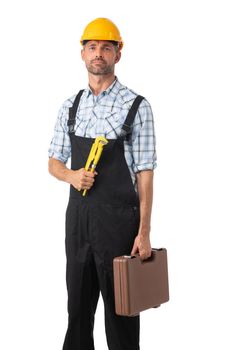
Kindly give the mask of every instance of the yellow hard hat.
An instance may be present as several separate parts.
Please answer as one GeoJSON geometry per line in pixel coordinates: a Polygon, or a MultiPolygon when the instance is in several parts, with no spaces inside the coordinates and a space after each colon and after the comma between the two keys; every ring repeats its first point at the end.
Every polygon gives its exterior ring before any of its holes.
{"type": "Polygon", "coordinates": [[[88,24],[85,28],[82,36],[80,41],[81,45],[84,40],[100,40],[115,41],[119,43],[119,48],[122,49],[123,45],[123,43],[119,30],[115,24],[110,20],[106,18],[97,18],[88,24]]]}

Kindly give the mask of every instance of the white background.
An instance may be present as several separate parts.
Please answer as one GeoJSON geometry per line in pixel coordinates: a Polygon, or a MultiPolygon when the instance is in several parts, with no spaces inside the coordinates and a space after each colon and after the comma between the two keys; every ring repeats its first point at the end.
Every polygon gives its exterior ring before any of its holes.
{"type": "MultiPolygon", "coordinates": [[[[231,1],[185,0],[173,0],[127,2],[59,0],[55,1],[43,0],[38,1],[20,0],[1,3],[0,16],[1,54],[0,58],[1,110],[1,192],[0,293],[1,349],[48,350],[61,350],[67,325],[65,271],[64,216],[68,198],[69,186],[50,176],[47,171],[47,153],[58,111],[63,101],[87,86],[87,73],[81,60],[79,39],[86,24],[97,17],[109,17],[119,26],[125,44],[121,62],[116,65],[116,74],[121,82],[146,97],[151,104],[154,112],[157,141],[158,166],[155,171],[154,184],[154,201],[151,238],[152,247],[166,247],[168,252],[170,291],[170,301],[159,308],[146,311],[141,314],[141,349],[180,350],[233,349],[232,334],[232,242],[233,226],[232,221],[233,195],[232,138],[233,54],[232,37],[233,29],[231,1]]],[[[97,310],[94,336],[97,350],[107,350],[104,327],[102,298],[100,297],[97,310]]]]}

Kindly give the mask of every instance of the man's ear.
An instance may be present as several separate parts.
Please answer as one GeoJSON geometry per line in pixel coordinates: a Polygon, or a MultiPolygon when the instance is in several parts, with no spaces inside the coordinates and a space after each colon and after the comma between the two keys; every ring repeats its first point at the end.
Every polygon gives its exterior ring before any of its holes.
{"type": "Polygon", "coordinates": [[[81,57],[83,61],[84,59],[84,48],[82,48],[81,51],[81,57]]]}
{"type": "Polygon", "coordinates": [[[121,51],[118,51],[115,59],[115,63],[118,63],[120,61],[121,55],[121,51]]]}

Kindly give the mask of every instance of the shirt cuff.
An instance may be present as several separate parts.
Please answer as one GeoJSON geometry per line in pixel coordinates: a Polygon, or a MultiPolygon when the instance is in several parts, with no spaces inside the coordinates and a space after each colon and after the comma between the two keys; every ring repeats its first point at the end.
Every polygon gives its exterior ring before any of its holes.
{"type": "Polygon", "coordinates": [[[133,165],[133,169],[134,173],[135,173],[145,170],[153,170],[157,167],[157,163],[155,162],[153,163],[148,163],[136,165],[136,164],[133,165]]]}
{"type": "Polygon", "coordinates": [[[49,152],[48,154],[49,158],[53,158],[58,160],[64,163],[65,164],[67,163],[67,159],[60,154],[58,153],[53,152],[49,152]]]}

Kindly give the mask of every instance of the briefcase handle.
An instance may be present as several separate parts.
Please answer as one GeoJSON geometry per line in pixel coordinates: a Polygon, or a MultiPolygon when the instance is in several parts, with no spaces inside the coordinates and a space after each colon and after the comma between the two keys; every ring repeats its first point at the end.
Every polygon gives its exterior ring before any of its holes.
{"type": "Polygon", "coordinates": [[[124,255],[125,258],[133,259],[134,258],[138,258],[136,259],[142,263],[147,263],[154,260],[156,256],[156,251],[161,251],[166,249],[164,248],[152,248],[151,252],[151,256],[149,258],[142,260],[141,261],[139,253],[137,253],[133,255],[124,255]]]}

